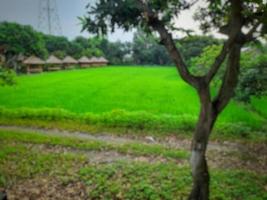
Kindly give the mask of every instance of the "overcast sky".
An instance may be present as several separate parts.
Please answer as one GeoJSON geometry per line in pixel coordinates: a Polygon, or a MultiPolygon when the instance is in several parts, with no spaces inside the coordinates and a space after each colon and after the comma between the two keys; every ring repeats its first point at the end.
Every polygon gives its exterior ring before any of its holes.
{"type": "MultiPolygon", "coordinates": [[[[39,21],[39,1],[45,1],[43,0],[0,0],[0,21],[6,21],[17,22],[23,24],[31,25],[37,29],[39,21]]],[[[86,5],[93,2],[95,0],[57,0],[58,13],[62,30],[63,35],[69,37],[67,38],[72,39],[79,35],[89,36],[87,33],[81,33],[81,26],[79,21],[78,16],[82,16],[86,14],[86,5]]],[[[196,22],[192,18],[194,8],[189,11],[183,12],[176,22],[180,27],[193,29],[198,32],[198,26],[196,22]]],[[[133,36],[133,32],[127,33],[121,30],[117,30],[114,34],[109,34],[108,38],[113,41],[119,40],[124,41],[131,41],[133,36]]],[[[55,1],[51,0],[49,1],[55,1]]]]}

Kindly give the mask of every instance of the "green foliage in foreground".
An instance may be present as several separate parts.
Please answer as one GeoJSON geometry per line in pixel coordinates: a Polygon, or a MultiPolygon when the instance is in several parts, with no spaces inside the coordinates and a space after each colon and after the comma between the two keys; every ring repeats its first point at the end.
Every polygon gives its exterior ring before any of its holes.
{"type": "MultiPolygon", "coordinates": [[[[98,165],[86,163],[86,158],[83,154],[61,153],[50,153],[26,144],[13,141],[6,141],[0,140],[0,186],[10,186],[21,180],[30,179],[40,175],[53,178],[58,178],[64,185],[70,182],[79,180],[85,183],[91,199],[132,199],[136,200],[147,199],[178,200],[188,194],[191,183],[190,168],[183,166],[178,166],[170,162],[166,163],[125,162],[117,162],[110,164],[104,164],[98,165]]],[[[212,195],[210,200],[236,200],[240,199],[253,200],[261,200],[267,198],[264,187],[267,183],[267,177],[243,171],[211,169],[211,174],[212,178],[211,187],[212,195]]]]}
{"type": "MultiPolygon", "coordinates": [[[[34,115],[33,119],[40,117],[49,118],[51,112],[55,119],[57,114],[61,118],[61,109],[67,110],[63,112],[71,113],[71,118],[79,118],[82,113],[85,118],[86,123],[94,123],[103,124],[108,126],[136,128],[142,129],[163,129],[169,131],[176,129],[187,129],[192,130],[198,115],[199,105],[198,99],[195,91],[183,82],[177,75],[176,69],[168,68],[113,67],[106,68],[68,71],[28,76],[22,76],[18,78],[16,86],[0,88],[0,106],[14,109],[14,113],[25,113],[20,115],[24,115],[29,116],[34,115]],[[36,109],[50,108],[56,110],[22,110],[18,109],[24,107],[36,109]]],[[[259,129],[265,124],[267,113],[267,104],[260,102],[265,102],[266,98],[262,98],[252,102],[251,106],[245,106],[232,101],[220,118],[217,126],[222,126],[222,130],[226,127],[236,126],[248,127],[252,129],[259,129]]]]}
{"type": "Polygon", "coordinates": [[[10,186],[14,184],[18,181],[22,179],[32,178],[39,174],[46,174],[50,176],[63,176],[70,175],[72,168],[76,165],[84,161],[84,157],[66,153],[62,154],[56,153],[46,153],[35,150],[33,150],[33,147],[28,147],[27,145],[19,143],[7,142],[0,141],[0,187],[6,187],[10,186]]]}
{"type": "MultiPolygon", "coordinates": [[[[188,194],[191,183],[190,169],[186,167],[180,167],[175,164],[170,163],[166,164],[131,163],[123,163],[125,162],[113,164],[87,167],[80,170],[80,175],[87,185],[91,187],[90,193],[93,199],[97,199],[101,196],[107,199],[114,199],[117,197],[121,197],[118,199],[148,199],[159,200],[164,199],[169,200],[185,198],[188,194]]],[[[235,199],[258,200],[267,198],[267,196],[264,187],[267,181],[267,176],[260,176],[242,171],[216,170],[212,170],[211,174],[212,178],[211,183],[211,199],[231,200],[235,199]]]]}

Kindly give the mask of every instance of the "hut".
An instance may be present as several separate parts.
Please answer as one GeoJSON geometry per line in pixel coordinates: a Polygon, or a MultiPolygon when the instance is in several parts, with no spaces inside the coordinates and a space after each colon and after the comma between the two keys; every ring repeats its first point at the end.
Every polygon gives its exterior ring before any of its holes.
{"type": "Polygon", "coordinates": [[[70,69],[74,68],[74,66],[78,64],[78,61],[74,59],[74,58],[70,56],[66,56],[62,61],[63,65],[65,69],[70,69]]]}
{"type": "Polygon", "coordinates": [[[54,55],[50,55],[52,56],[48,56],[50,57],[46,60],[47,68],[48,71],[56,71],[61,70],[62,64],[62,60],[61,60],[55,56],[54,55]]]}
{"type": "Polygon", "coordinates": [[[106,66],[108,64],[108,60],[106,58],[102,57],[101,57],[97,59],[98,61],[98,65],[101,66],[106,66]]]}
{"type": "Polygon", "coordinates": [[[81,57],[78,61],[79,65],[83,68],[90,67],[91,65],[91,63],[89,59],[85,56],[81,57]]]}
{"type": "Polygon", "coordinates": [[[107,65],[108,61],[103,57],[98,58],[94,57],[93,57],[89,59],[91,67],[92,66],[103,66],[107,65]]]}
{"type": "Polygon", "coordinates": [[[93,57],[89,59],[90,65],[91,66],[98,66],[98,58],[94,57],[93,57]]]}
{"type": "Polygon", "coordinates": [[[23,61],[23,63],[26,67],[27,74],[28,73],[41,73],[43,71],[43,67],[42,67],[45,63],[44,61],[39,58],[35,56],[31,56],[29,57],[23,61]]]}

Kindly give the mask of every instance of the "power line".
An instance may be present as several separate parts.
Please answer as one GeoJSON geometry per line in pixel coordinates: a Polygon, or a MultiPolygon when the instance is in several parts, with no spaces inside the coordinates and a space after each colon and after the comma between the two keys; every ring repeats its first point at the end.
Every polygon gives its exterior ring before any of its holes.
{"type": "Polygon", "coordinates": [[[54,35],[62,35],[62,30],[58,13],[57,4],[56,0],[39,0],[39,8],[38,27],[39,31],[41,31],[47,34],[54,35]]]}

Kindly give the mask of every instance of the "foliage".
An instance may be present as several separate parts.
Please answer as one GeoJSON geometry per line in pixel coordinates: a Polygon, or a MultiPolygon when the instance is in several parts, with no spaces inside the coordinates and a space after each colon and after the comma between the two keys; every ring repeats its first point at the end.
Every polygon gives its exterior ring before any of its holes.
{"type": "Polygon", "coordinates": [[[12,143],[12,141],[9,142],[1,140],[0,144],[0,186],[5,187],[12,185],[18,181],[18,180],[25,179],[39,175],[62,176],[71,175],[73,170],[73,163],[81,163],[84,159],[80,156],[74,155],[66,153],[64,154],[54,153],[56,152],[50,153],[43,152],[35,149],[34,150],[25,144],[21,143],[17,144],[12,143]]]}
{"type": "MultiPolygon", "coordinates": [[[[241,73],[238,80],[240,80],[235,93],[235,98],[236,100],[248,103],[250,100],[251,96],[255,96],[259,97],[265,95],[267,91],[267,70],[266,72],[267,66],[267,59],[265,47],[260,46],[250,45],[245,48],[241,55],[241,73]]],[[[216,57],[221,52],[221,46],[216,46],[215,45],[204,48],[203,53],[199,56],[191,59],[190,65],[190,69],[193,74],[200,76],[206,74],[209,70],[208,66],[210,66],[214,61],[216,57]]],[[[213,87],[217,88],[221,82],[225,69],[225,62],[215,77],[213,81],[213,87]]]]}
{"type": "Polygon", "coordinates": [[[0,44],[2,45],[6,45],[7,47],[7,53],[12,55],[17,54],[23,54],[27,56],[34,55],[38,56],[42,58],[46,57],[48,53],[47,52],[43,38],[42,34],[39,33],[34,30],[31,26],[27,26],[21,25],[15,23],[1,22],[0,25],[0,44]]]}
{"type": "Polygon", "coordinates": [[[43,35],[44,40],[47,51],[51,53],[52,54],[57,51],[65,51],[69,49],[69,42],[67,38],[62,36],[45,35],[43,35]]]}
{"type": "MultiPolygon", "coordinates": [[[[0,150],[0,187],[11,187],[26,180],[30,180],[34,179],[36,183],[34,190],[38,189],[40,177],[59,181],[62,186],[71,185],[77,181],[81,181],[88,192],[89,198],[100,199],[164,199],[164,200],[181,198],[187,195],[192,180],[189,175],[189,170],[187,165],[178,164],[171,159],[165,162],[117,161],[105,163],[92,163],[88,162],[88,154],[95,153],[91,151],[80,151],[75,145],[70,149],[66,150],[63,145],[65,140],[70,140],[70,138],[64,137],[54,140],[55,136],[46,136],[43,134],[34,133],[8,132],[1,131],[0,150]],[[32,141],[40,141],[37,143],[32,141]]],[[[267,179],[266,175],[258,174],[250,172],[244,170],[212,168],[211,174],[212,178],[211,185],[212,194],[210,200],[246,199],[251,200],[262,199],[266,199],[265,187],[267,179]]],[[[146,156],[152,156],[152,153],[146,156]]]]}
{"type": "MultiPolygon", "coordinates": [[[[202,53],[198,56],[191,59],[190,65],[190,69],[194,75],[201,76],[202,76],[208,72],[209,68],[209,67],[214,61],[216,57],[217,56],[218,56],[222,48],[222,46],[218,45],[212,45],[204,48],[202,53]]],[[[225,62],[224,65],[222,68],[225,68],[225,62]]],[[[220,78],[222,78],[221,76],[220,78]]]]}
{"type": "Polygon", "coordinates": [[[5,68],[4,69],[1,65],[0,68],[0,86],[5,85],[14,85],[16,83],[15,80],[15,74],[12,70],[5,68]]]}
{"type": "MultiPolygon", "coordinates": [[[[190,62],[191,59],[197,57],[199,57],[205,49],[206,48],[209,46],[218,45],[222,43],[222,41],[213,37],[214,36],[210,36],[192,35],[194,36],[189,36],[182,38],[177,41],[177,45],[182,53],[185,60],[190,62]]],[[[219,53],[218,51],[218,53],[217,56],[219,53]]]]}
{"type": "Polygon", "coordinates": [[[263,96],[267,94],[267,51],[264,52],[250,53],[245,54],[243,58],[244,67],[242,69],[240,77],[240,82],[236,90],[236,99],[247,103],[251,101],[251,97],[254,96],[259,97],[263,96]]]}
{"type": "MultiPolygon", "coordinates": [[[[153,199],[157,200],[164,199],[164,200],[181,199],[185,198],[189,190],[191,179],[188,175],[188,168],[177,166],[177,164],[171,163],[154,163],[134,162],[130,163],[124,162],[118,162],[110,164],[95,166],[89,166],[81,169],[79,174],[82,180],[91,188],[90,193],[92,197],[97,199],[101,197],[109,199],[121,198],[122,199],[153,199]]],[[[262,177],[255,174],[243,171],[227,170],[212,170],[211,190],[213,191],[210,199],[219,199],[226,200],[243,198],[252,200],[265,198],[266,196],[265,192],[262,186],[266,181],[266,177],[262,177]]]]}
{"type": "Polygon", "coordinates": [[[172,64],[172,63],[168,54],[166,50],[163,46],[158,44],[157,39],[157,38],[151,35],[146,34],[146,33],[139,29],[134,35],[133,42],[133,58],[136,64],[146,64],[163,65],[167,65],[172,64]]]}
{"type": "MultiPolygon", "coordinates": [[[[230,16],[229,13],[231,1],[225,1],[219,0],[215,1],[209,0],[208,10],[206,5],[199,8],[195,14],[194,18],[200,22],[200,27],[204,32],[208,32],[215,29],[219,30],[223,34],[228,34],[230,30],[229,29],[229,24],[228,24],[230,16]]],[[[267,12],[266,1],[252,0],[246,0],[242,1],[243,11],[242,10],[243,18],[243,27],[250,28],[258,22],[263,25],[256,30],[253,32],[258,32],[259,34],[264,36],[267,32],[266,25],[267,27],[267,12]]]]}
{"type": "Polygon", "coordinates": [[[115,42],[110,42],[105,38],[97,37],[93,37],[87,38],[80,36],[71,41],[65,37],[61,36],[47,35],[36,31],[30,26],[24,26],[19,24],[6,22],[2,22],[0,25],[0,44],[7,46],[7,53],[6,57],[10,58],[10,56],[21,55],[27,56],[34,55],[38,56],[44,59],[48,57],[48,54],[53,54],[62,59],[67,55],[73,56],[74,58],[78,59],[83,56],[91,57],[94,56],[104,56],[108,58],[112,64],[120,64],[124,63],[124,59],[125,55],[130,54],[131,50],[131,46],[129,43],[115,42]]]}
{"type": "MultiPolygon", "coordinates": [[[[16,54],[21,53],[27,56],[33,54],[46,58],[49,54],[53,54],[61,59],[68,55],[72,56],[77,59],[83,56],[91,57],[94,56],[104,56],[109,60],[111,64],[140,64],[163,65],[168,65],[172,63],[164,47],[158,44],[158,38],[154,36],[150,36],[140,29],[136,31],[133,42],[119,42],[121,41],[112,42],[103,37],[94,36],[94,37],[87,38],[80,36],[71,41],[65,37],[61,36],[46,35],[35,31],[29,27],[26,30],[31,32],[30,38],[33,35],[38,35],[38,42],[34,45],[41,47],[36,48],[32,45],[28,45],[20,42],[16,43],[17,46],[8,42],[12,48],[17,49],[14,53],[16,54]],[[40,49],[45,52],[40,54],[31,48],[40,49]]],[[[199,55],[202,51],[204,47],[210,44],[218,44],[220,41],[211,37],[199,36],[190,36],[177,40],[177,44],[180,48],[185,58],[191,59],[192,58],[199,55]]],[[[19,30],[24,29],[24,26],[17,24],[12,24],[5,21],[5,26],[8,27],[14,25],[13,29],[19,27],[19,30]]],[[[25,35],[23,31],[17,33],[22,40],[29,40],[28,35],[25,35]]],[[[0,30],[3,38],[8,37],[9,32],[5,32],[7,28],[5,28],[0,30]]],[[[6,41],[2,44],[8,43],[6,41]]]]}

